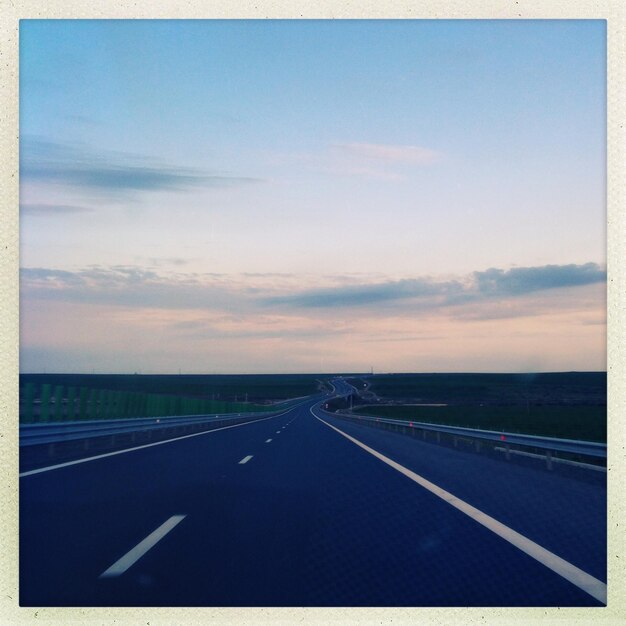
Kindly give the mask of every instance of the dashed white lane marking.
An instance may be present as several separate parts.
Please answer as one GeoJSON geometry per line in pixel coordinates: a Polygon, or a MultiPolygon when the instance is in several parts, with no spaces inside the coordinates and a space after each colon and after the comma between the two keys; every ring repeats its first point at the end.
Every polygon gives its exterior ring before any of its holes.
{"type": "Polygon", "coordinates": [[[122,557],[101,574],[98,578],[107,578],[119,576],[127,570],[149,550],[169,532],[181,521],[185,518],[185,515],[176,515],[171,517],[122,557]]]}
{"type": "Polygon", "coordinates": [[[282,416],[294,409],[292,408],[280,414],[247,422],[222,427],[206,431],[181,436],[165,440],[124,449],[75,460],[41,468],[23,472],[19,474],[20,478],[83,463],[147,448],[165,444],[184,439],[210,434],[224,430],[249,425],[282,416]]]}
{"type": "Polygon", "coordinates": [[[505,540],[570,582],[604,604],[607,604],[607,585],[584,571],[486,514],[419,475],[399,464],[328,423],[315,415],[311,407],[310,412],[320,421],[377,458],[398,471],[505,540]]]}
{"type": "Polygon", "coordinates": [[[239,464],[244,464],[248,462],[249,460],[253,458],[253,455],[249,455],[243,458],[243,459],[239,461],[239,464]]]}
{"type": "Polygon", "coordinates": [[[280,434],[281,431],[279,430],[280,431],[276,431],[276,434],[280,434]]]}
{"type": "Polygon", "coordinates": [[[270,438],[266,440],[265,443],[269,443],[273,440],[270,438]]]}

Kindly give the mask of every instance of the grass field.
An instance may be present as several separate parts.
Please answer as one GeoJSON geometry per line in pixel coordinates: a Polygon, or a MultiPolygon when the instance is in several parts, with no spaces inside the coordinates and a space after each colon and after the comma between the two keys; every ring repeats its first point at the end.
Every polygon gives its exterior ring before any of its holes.
{"type": "Polygon", "coordinates": [[[398,406],[367,406],[355,408],[355,413],[397,419],[403,419],[431,423],[500,431],[591,441],[606,442],[607,435],[606,422],[606,407],[598,406],[450,406],[440,407],[398,406]]]}
{"type": "Polygon", "coordinates": [[[366,376],[361,377],[364,381],[368,381],[372,392],[387,400],[412,401],[427,403],[440,403],[466,405],[477,404],[535,406],[545,405],[606,406],[607,382],[606,372],[562,372],[560,373],[517,374],[393,374],[366,376]]]}

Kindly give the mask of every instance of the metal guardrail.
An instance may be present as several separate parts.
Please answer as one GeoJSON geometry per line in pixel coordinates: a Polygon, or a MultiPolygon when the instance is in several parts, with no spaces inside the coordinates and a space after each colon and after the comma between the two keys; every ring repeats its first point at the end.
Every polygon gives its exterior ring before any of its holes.
{"type": "Polygon", "coordinates": [[[61,442],[96,437],[143,431],[198,424],[216,425],[225,422],[232,423],[249,419],[261,418],[282,413],[296,406],[295,404],[270,411],[260,411],[236,414],[179,416],[173,416],[100,420],[22,424],[19,429],[19,447],[61,442]]]}
{"type": "Polygon", "coordinates": [[[551,464],[551,452],[565,452],[578,455],[602,459],[607,459],[607,445],[603,443],[538,436],[467,428],[405,420],[341,413],[328,413],[344,419],[351,419],[356,422],[389,425],[404,429],[404,433],[413,430],[429,431],[459,438],[471,439],[477,442],[484,441],[498,442],[504,448],[507,455],[511,452],[510,446],[517,446],[545,450],[549,468],[551,464]]]}

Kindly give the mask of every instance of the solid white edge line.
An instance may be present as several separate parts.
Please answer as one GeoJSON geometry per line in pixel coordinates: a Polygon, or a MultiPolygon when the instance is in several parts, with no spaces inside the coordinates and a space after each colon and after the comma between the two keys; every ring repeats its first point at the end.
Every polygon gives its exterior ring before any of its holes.
{"type": "Polygon", "coordinates": [[[149,550],[169,532],[181,521],[187,516],[183,515],[175,515],[171,517],[133,548],[102,573],[98,578],[109,578],[118,576],[122,574],[127,570],[149,550]]]}
{"type": "Polygon", "coordinates": [[[165,444],[180,440],[209,434],[228,429],[274,419],[287,413],[297,407],[292,407],[283,413],[265,418],[218,428],[214,429],[177,437],[170,439],[142,445],[84,458],[53,465],[23,472],[19,474],[20,478],[42,473],[103,458],[131,452],[142,449],[165,444]]]}
{"type": "Polygon", "coordinates": [[[240,460],[238,464],[244,464],[246,463],[253,458],[253,455],[249,455],[240,460]]]}
{"type": "Polygon", "coordinates": [[[500,522],[419,475],[371,448],[315,415],[310,407],[311,414],[324,424],[415,482],[496,534],[559,575],[604,604],[607,605],[607,585],[589,574],[500,522]]]}

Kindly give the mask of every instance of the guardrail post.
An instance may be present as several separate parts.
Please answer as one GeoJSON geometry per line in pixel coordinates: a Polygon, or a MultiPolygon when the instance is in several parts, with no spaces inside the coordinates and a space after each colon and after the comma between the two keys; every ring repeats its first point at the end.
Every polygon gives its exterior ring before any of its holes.
{"type": "MultiPolygon", "coordinates": [[[[508,433],[498,432],[496,437],[493,432],[478,429],[430,426],[419,423],[415,424],[411,422],[399,422],[389,419],[375,417],[365,418],[360,417],[359,422],[392,430],[394,426],[406,434],[407,425],[420,430],[424,441],[430,440],[430,434],[436,437],[437,443],[441,443],[443,432],[446,443],[451,437],[455,448],[462,448],[466,444],[474,449],[478,453],[485,449],[488,454],[503,452],[506,460],[510,461],[513,454],[518,454],[519,446],[537,450],[537,446],[544,449],[538,454],[530,454],[535,458],[543,456],[548,470],[552,470],[555,463],[560,461],[559,451],[577,451],[580,455],[606,459],[606,444],[566,440],[550,437],[527,436],[519,433],[513,443],[507,441],[508,433]],[[537,439],[543,440],[537,444],[537,439]]],[[[409,431],[415,436],[419,435],[412,427],[409,431]]],[[[350,420],[351,416],[340,414],[342,418],[350,420]]]]}

